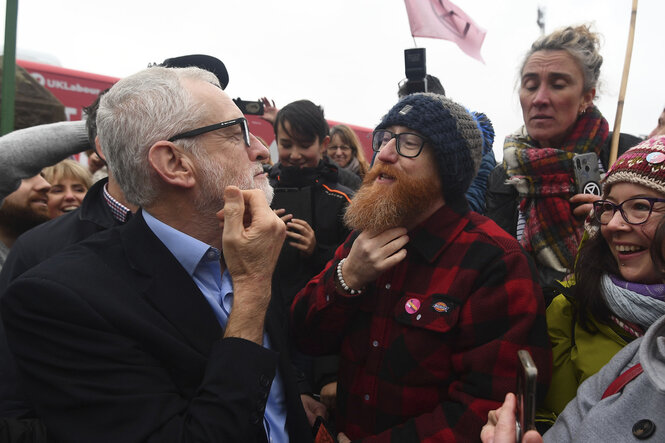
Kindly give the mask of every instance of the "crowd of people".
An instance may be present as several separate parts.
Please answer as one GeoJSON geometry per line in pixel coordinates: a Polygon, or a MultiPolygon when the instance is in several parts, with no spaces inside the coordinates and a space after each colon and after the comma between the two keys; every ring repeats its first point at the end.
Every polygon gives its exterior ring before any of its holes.
{"type": "Polygon", "coordinates": [[[610,165],[610,127],[594,102],[601,71],[600,37],[586,25],[559,29],[534,41],[519,68],[519,96],[525,125],[505,137],[502,160],[497,164],[493,149],[495,135],[490,117],[448,98],[439,80],[429,75],[427,92],[408,93],[401,84],[396,104],[383,115],[372,134],[369,162],[353,129],[345,125],[329,126],[322,106],[302,99],[280,108],[264,97],[264,118],[273,125],[277,156],[271,159],[268,145],[252,134],[245,116],[225,91],[230,78],[222,61],[202,55],[171,58],[118,81],[85,110],[86,121],[51,123],[18,130],[0,138],[0,442],[94,441],[365,442],[515,442],[519,350],[528,350],[538,370],[536,429],[525,429],[523,441],[665,440],[665,366],[665,109],[647,139],[620,133],[617,161],[610,165]],[[575,173],[575,162],[582,154],[596,163],[603,177],[598,194],[585,192],[575,173]],[[70,158],[87,150],[88,167],[70,158]]]}

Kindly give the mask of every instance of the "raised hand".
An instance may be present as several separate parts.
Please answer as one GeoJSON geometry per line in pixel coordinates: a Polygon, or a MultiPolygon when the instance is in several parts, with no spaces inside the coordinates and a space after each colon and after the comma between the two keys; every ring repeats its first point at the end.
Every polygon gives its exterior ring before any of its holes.
{"type": "Polygon", "coordinates": [[[316,246],[316,239],[314,231],[306,221],[294,218],[286,223],[287,229],[286,236],[291,240],[289,244],[300,251],[304,256],[312,256],[316,246]]]}
{"type": "Polygon", "coordinates": [[[275,122],[277,114],[279,110],[275,105],[274,100],[271,100],[266,97],[262,97],[261,100],[264,106],[264,114],[260,117],[271,123],[275,122]]]}
{"type": "Polygon", "coordinates": [[[601,197],[593,194],[576,194],[569,199],[570,203],[574,205],[573,214],[577,217],[581,219],[585,219],[589,214],[593,206],[592,204],[593,202],[601,199],[601,197]]]}
{"type": "Polygon", "coordinates": [[[406,257],[406,251],[404,247],[409,241],[406,228],[391,228],[378,234],[363,232],[356,239],[346,260],[343,265],[342,272],[344,280],[349,287],[355,289],[360,289],[377,278],[380,274],[396,265],[406,257]]]}
{"type": "Polygon", "coordinates": [[[234,283],[234,296],[233,307],[225,333],[225,337],[231,336],[245,338],[262,344],[264,318],[271,296],[271,279],[285,236],[286,229],[284,223],[269,207],[262,191],[258,190],[241,191],[236,186],[229,186],[224,191],[225,206],[217,215],[223,222],[222,246],[225,263],[234,283]]]}

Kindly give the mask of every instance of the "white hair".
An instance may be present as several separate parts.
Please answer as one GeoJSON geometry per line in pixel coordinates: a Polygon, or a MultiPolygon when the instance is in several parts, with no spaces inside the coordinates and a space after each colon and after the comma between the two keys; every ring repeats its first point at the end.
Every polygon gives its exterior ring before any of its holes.
{"type": "MultiPolygon", "coordinates": [[[[179,133],[194,129],[205,122],[206,106],[193,98],[192,94],[183,86],[182,80],[200,80],[219,86],[219,82],[214,74],[196,67],[178,68],[151,67],[119,81],[102,97],[97,115],[97,125],[99,141],[112,173],[122,190],[128,202],[140,206],[150,206],[157,196],[158,180],[154,171],[148,167],[148,153],[151,146],[158,141],[168,139],[179,133]]],[[[179,140],[179,145],[197,155],[201,149],[196,140],[179,140]]]]}

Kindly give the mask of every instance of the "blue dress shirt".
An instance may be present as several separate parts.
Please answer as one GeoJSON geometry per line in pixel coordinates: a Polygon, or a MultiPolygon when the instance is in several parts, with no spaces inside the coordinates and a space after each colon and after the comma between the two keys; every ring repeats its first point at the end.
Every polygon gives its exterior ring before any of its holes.
{"type": "MultiPolygon", "coordinates": [[[[143,210],[142,214],[147,225],[169,250],[192,278],[210,305],[222,328],[225,329],[233,302],[233,289],[231,277],[227,269],[222,274],[220,263],[221,251],[202,242],[162,222],[143,210]]],[[[265,411],[264,425],[269,442],[280,443],[289,441],[286,425],[286,407],[283,382],[278,370],[272,384],[265,411]]],[[[271,350],[269,338],[264,331],[263,346],[271,350]]]]}

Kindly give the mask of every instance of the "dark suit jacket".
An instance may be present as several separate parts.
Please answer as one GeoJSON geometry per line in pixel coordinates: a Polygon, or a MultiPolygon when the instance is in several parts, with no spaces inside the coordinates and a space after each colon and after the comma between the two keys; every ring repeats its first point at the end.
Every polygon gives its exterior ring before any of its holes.
{"type": "MultiPolygon", "coordinates": [[[[222,339],[223,332],[208,303],[193,281],[168,250],[149,229],[142,217],[137,216],[125,225],[97,234],[57,255],[26,272],[9,286],[1,304],[9,346],[15,357],[25,390],[52,435],[58,440],[112,442],[150,441],[161,442],[173,441],[240,442],[265,441],[263,414],[271,383],[278,368],[284,381],[288,411],[287,424],[292,441],[311,441],[311,433],[299,396],[295,377],[286,352],[285,326],[280,321],[282,314],[269,310],[265,325],[275,351],[238,338],[222,339]]],[[[271,303],[271,308],[279,309],[279,304],[271,303]]]]}
{"type": "Polygon", "coordinates": [[[19,236],[12,247],[0,274],[0,293],[19,275],[69,246],[85,239],[92,235],[121,224],[114,219],[110,209],[103,196],[103,188],[109,179],[104,179],[95,183],[88,191],[79,209],[73,211],[41,224],[19,236]]]}
{"type": "MultiPolygon", "coordinates": [[[[103,186],[109,180],[103,179],[94,184],[87,193],[80,208],[42,224],[28,231],[19,237],[14,244],[0,274],[0,298],[11,281],[24,272],[66,248],[96,233],[120,224],[112,216],[110,209],[103,196],[103,186]]],[[[35,413],[19,387],[13,359],[7,347],[3,325],[0,320],[0,417],[34,417],[35,413]]]]}

